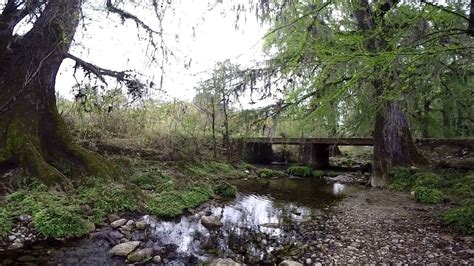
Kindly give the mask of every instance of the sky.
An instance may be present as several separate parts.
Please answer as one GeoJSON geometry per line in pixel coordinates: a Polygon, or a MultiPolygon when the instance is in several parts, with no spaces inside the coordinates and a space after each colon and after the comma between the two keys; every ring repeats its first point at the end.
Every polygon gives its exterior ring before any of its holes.
{"type": "MultiPolygon", "coordinates": [[[[192,100],[195,94],[194,89],[198,82],[209,77],[209,73],[217,62],[229,59],[233,62],[246,66],[252,66],[256,62],[264,60],[262,49],[262,39],[268,27],[262,25],[252,13],[240,20],[239,29],[235,29],[236,14],[230,10],[235,3],[249,3],[245,0],[226,0],[210,9],[209,1],[197,0],[183,0],[172,3],[174,10],[168,11],[163,24],[165,44],[176,55],[170,57],[165,66],[165,77],[163,85],[164,93],[153,91],[153,97],[163,100],[171,100],[175,98],[182,100],[192,100]],[[190,67],[186,68],[185,63],[191,62],[190,67]]],[[[72,54],[101,67],[114,70],[133,70],[148,77],[154,78],[155,83],[159,83],[160,69],[157,64],[150,64],[150,60],[146,57],[147,51],[147,42],[139,39],[147,36],[143,31],[137,31],[136,25],[131,22],[123,22],[115,14],[104,15],[103,6],[89,7],[84,12],[89,19],[84,22],[84,27],[80,27],[75,37],[75,43],[71,49],[72,54]],[[139,38],[137,32],[141,33],[139,38]]],[[[57,79],[57,90],[61,96],[72,99],[71,89],[76,82],[73,77],[74,69],[74,62],[68,59],[63,64],[57,79]]],[[[126,6],[127,10],[139,16],[154,28],[158,29],[156,18],[153,13],[145,6],[126,6]]],[[[84,78],[78,73],[78,80],[84,78]]],[[[108,83],[112,87],[114,83],[108,83]]]]}

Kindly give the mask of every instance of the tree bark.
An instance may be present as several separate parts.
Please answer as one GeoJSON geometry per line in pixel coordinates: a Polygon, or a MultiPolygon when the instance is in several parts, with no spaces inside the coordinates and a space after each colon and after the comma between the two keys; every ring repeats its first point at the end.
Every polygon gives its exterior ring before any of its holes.
{"type": "Polygon", "coordinates": [[[106,178],[114,177],[114,169],[99,155],[83,148],[74,143],[59,115],[56,105],[55,90],[55,81],[58,70],[72,42],[80,16],[81,0],[50,0],[30,31],[26,35],[11,43],[5,55],[0,58],[0,65],[9,67],[1,69],[0,76],[0,165],[2,169],[9,168],[23,168],[27,174],[37,177],[44,183],[54,189],[62,190],[70,188],[73,182],[66,175],[70,177],[81,176],[84,172],[106,178]],[[73,170],[68,173],[57,170],[66,168],[73,170]]]}

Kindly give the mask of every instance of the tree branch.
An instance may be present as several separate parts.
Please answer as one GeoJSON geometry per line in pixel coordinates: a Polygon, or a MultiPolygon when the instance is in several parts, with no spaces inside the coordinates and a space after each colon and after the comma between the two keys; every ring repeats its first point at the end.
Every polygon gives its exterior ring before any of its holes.
{"type": "Polygon", "coordinates": [[[116,78],[119,82],[125,81],[127,76],[128,76],[127,71],[116,71],[103,68],[97,66],[91,63],[85,61],[71,54],[67,53],[64,57],[74,60],[76,63],[75,68],[81,67],[87,74],[92,74],[102,81],[103,83],[108,84],[105,80],[105,76],[116,78]]]}
{"type": "MultiPolygon", "coordinates": [[[[455,12],[449,9],[439,5],[429,2],[425,0],[421,0],[421,2],[425,4],[444,11],[454,15],[462,18],[469,22],[471,22],[471,19],[462,14],[455,12]]],[[[472,8],[472,0],[471,1],[471,10],[472,8]]],[[[472,13],[472,11],[470,12],[472,13]]],[[[472,16],[472,14],[470,15],[472,16]]]]}

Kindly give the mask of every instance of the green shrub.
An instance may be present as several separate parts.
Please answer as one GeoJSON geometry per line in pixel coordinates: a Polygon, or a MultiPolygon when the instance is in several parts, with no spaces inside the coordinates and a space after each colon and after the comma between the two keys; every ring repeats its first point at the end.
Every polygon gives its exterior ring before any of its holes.
{"type": "Polygon", "coordinates": [[[33,216],[32,221],[34,225],[38,232],[47,237],[69,237],[74,236],[78,237],[88,233],[90,229],[90,223],[81,217],[79,210],[69,207],[48,207],[36,212],[33,216]]]}
{"type": "Polygon", "coordinates": [[[415,199],[419,202],[427,204],[431,204],[443,202],[444,196],[442,192],[436,189],[429,188],[421,186],[419,186],[414,189],[415,194],[415,199]]]}
{"type": "Polygon", "coordinates": [[[304,166],[292,166],[288,168],[288,173],[295,176],[304,177],[308,177],[312,175],[312,170],[310,167],[304,166]]]}
{"type": "Polygon", "coordinates": [[[412,187],[415,180],[414,175],[419,171],[418,169],[403,167],[394,167],[391,172],[390,175],[391,175],[391,179],[389,185],[388,184],[389,189],[399,191],[407,191],[411,190],[412,187]]]}
{"type": "Polygon", "coordinates": [[[11,231],[12,225],[12,218],[10,214],[10,211],[5,207],[0,207],[0,237],[3,237],[7,235],[11,231]]]}
{"type": "Polygon", "coordinates": [[[285,175],[285,174],[279,171],[269,169],[265,168],[260,168],[262,169],[258,169],[256,173],[257,175],[258,176],[262,178],[273,178],[271,177],[277,178],[284,177],[285,175]]]}
{"type": "Polygon", "coordinates": [[[215,186],[214,191],[217,195],[225,197],[235,197],[237,192],[237,191],[236,187],[232,185],[227,182],[223,181],[220,182],[220,183],[215,186]]]}
{"type": "Polygon", "coordinates": [[[425,172],[419,172],[421,173],[417,173],[412,176],[412,179],[414,179],[414,183],[413,186],[415,187],[422,186],[420,187],[432,188],[432,189],[440,187],[442,180],[439,176],[433,173],[425,172]]]}
{"type": "Polygon", "coordinates": [[[312,176],[314,177],[318,177],[318,178],[323,176],[324,174],[324,172],[320,170],[315,170],[312,172],[312,176]]]}
{"type": "Polygon", "coordinates": [[[463,233],[468,234],[474,234],[474,204],[471,202],[470,204],[466,204],[460,207],[455,208],[450,210],[443,215],[443,220],[447,225],[456,230],[463,233]]]}

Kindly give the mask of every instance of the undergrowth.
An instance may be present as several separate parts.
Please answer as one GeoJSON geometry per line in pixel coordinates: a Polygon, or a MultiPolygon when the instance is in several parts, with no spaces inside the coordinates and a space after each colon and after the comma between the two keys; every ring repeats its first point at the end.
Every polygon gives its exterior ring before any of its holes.
{"type": "Polygon", "coordinates": [[[73,190],[62,193],[52,192],[37,179],[33,177],[24,177],[19,180],[19,189],[5,197],[5,205],[0,207],[0,236],[7,236],[11,230],[14,223],[20,215],[26,214],[32,216],[32,223],[37,231],[47,237],[75,237],[85,235],[94,228],[94,224],[99,224],[103,222],[106,215],[110,213],[133,212],[148,212],[157,216],[167,218],[179,216],[184,210],[197,207],[216,195],[227,197],[234,197],[236,193],[236,188],[225,181],[225,176],[235,175],[240,171],[229,164],[221,162],[209,162],[193,164],[181,164],[180,167],[175,165],[171,167],[173,175],[164,174],[161,168],[156,165],[140,161],[132,161],[129,166],[128,177],[120,182],[111,182],[105,179],[88,176],[74,181],[76,185],[73,190]]]}
{"type": "Polygon", "coordinates": [[[448,200],[458,206],[446,212],[442,217],[445,224],[458,231],[463,233],[470,234],[474,234],[474,174],[471,172],[467,172],[447,170],[439,173],[434,173],[415,168],[408,168],[398,167],[393,169],[391,174],[392,178],[388,188],[394,190],[412,192],[416,201],[427,204],[433,204],[442,202],[448,200]]]}

